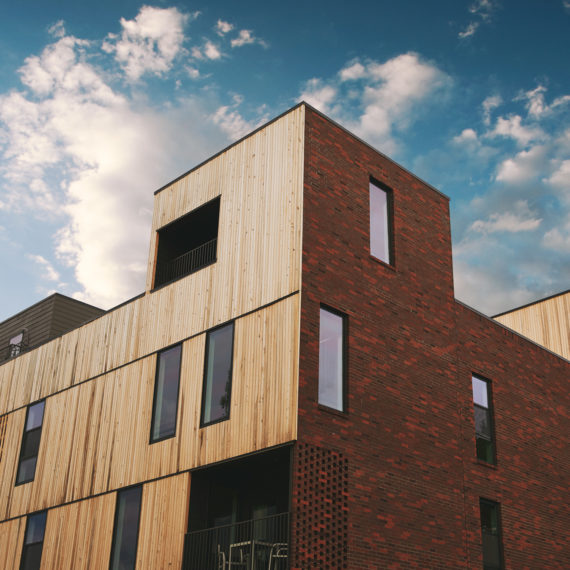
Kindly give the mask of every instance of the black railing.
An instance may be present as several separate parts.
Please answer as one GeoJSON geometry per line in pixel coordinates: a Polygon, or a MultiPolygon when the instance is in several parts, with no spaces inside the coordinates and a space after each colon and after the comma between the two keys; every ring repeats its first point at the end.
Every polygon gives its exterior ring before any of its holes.
{"type": "Polygon", "coordinates": [[[194,272],[215,262],[216,260],[217,238],[213,239],[167,262],[158,265],[155,281],[155,287],[159,286],[194,272]]]}
{"type": "Polygon", "coordinates": [[[19,343],[12,343],[0,351],[0,362],[3,362],[12,358],[14,358],[20,354],[28,350],[28,346],[26,342],[23,341],[19,343]]]}
{"type": "Polygon", "coordinates": [[[191,532],[185,535],[184,554],[182,570],[284,570],[288,569],[289,521],[289,513],[282,514],[191,532]]]}

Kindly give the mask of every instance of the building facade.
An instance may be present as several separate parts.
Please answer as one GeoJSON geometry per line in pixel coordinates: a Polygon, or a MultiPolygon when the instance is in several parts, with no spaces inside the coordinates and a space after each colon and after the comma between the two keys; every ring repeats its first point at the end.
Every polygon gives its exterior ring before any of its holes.
{"type": "Polygon", "coordinates": [[[568,566],[568,362],[460,303],[454,299],[448,198],[305,104],[300,104],[156,192],[145,293],[92,321],[0,365],[0,567],[56,569],[172,569],[509,568],[563,568],[568,566]]]}

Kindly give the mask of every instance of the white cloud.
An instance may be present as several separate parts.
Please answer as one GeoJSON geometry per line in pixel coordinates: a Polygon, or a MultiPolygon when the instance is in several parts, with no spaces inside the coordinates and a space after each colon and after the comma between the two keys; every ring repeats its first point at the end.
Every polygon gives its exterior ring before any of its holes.
{"type": "Polygon", "coordinates": [[[570,220],[564,227],[558,228],[554,228],[545,233],[542,244],[546,247],[564,254],[570,254],[570,220]]]}
{"type": "Polygon", "coordinates": [[[334,86],[325,84],[323,81],[317,78],[314,78],[307,81],[299,99],[306,102],[322,112],[328,112],[330,103],[334,101],[337,94],[337,90],[334,86]]]}
{"type": "Polygon", "coordinates": [[[200,71],[196,68],[189,66],[188,67],[187,65],[186,70],[190,78],[194,79],[198,79],[200,76],[200,71]]]}
{"type": "Polygon", "coordinates": [[[479,26],[479,22],[472,22],[468,24],[468,25],[464,30],[458,33],[458,38],[463,39],[468,38],[474,35],[477,30],[479,26]]]}
{"type": "Polygon", "coordinates": [[[366,77],[366,69],[360,62],[356,62],[344,68],[339,72],[339,74],[341,81],[357,80],[366,77]]]}
{"type": "Polygon", "coordinates": [[[217,60],[222,57],[222,53],[219,48],[219,47],[210,41],[207,41],[203,49],[203,53],[205,57],[211,60],[217,60]]]}
{"type": "MultiPolygon", "coordinates": [[[[234,108],[233,110],[228,106],[220,106],[212,116],[212,121],[222,129],[229,136],[230,140],[234,141],[244,136],[256,128],[261,123],[265,121],[265,117],[257,122],[246,121],[239,112],[234,108]]],[[[234,100],[238,106],[241,101],[238,95],[236,100],[234,96],[234,100]]]]}
{"type": "MultiPolygon", "coordinates": [[[[157,111],[117,93],[105,82],[103,74],[84,60],[81,52],[95,49],[94,45],[65,36],[45,48],[40,56],[27,59],[21,71],[22,82],[32,90],[32,95],[16,91],[0,97],[0,120],[3,136],[1,180],[6,192],[2,199],[2,209],[43,216],[48,213],[60,228],[53,243],[59,261],[73,269],[77,285],[66,293],[99,306],[110,307],[143,290],[153,190],[227,143],[230,118],[223,124],[208,120],[216,99],[181,99],[157,111]]],[[[57,271],[38,257],[33,257],[44,269],[44,277],[55,282],[57,271]]]]}
{"type": "Polygon", "coordinates": [[[567,200],[570,205],[570,159],[566,159],[559,163],[556,169],[546,181],[550,185],[562,193],[562,194],[567,200]]]}
{"type": "Polygon", "coordinates": [[[563,6],[565,9],[570,10],[570,0],[563,0],[563,6]]]}
{"type": "Polygon", "coordinates": [[[527,151],[521,151],[515,157],[504,160],[499,166],[496,180],[508,184],[514,185],[526,183],[537,178],[543,170],[547,154],[547,150],[545,146],[538,145],[527,151]]]}
{"type": "Polygon", "coordinates": [[[372,144],[381,147],[384,152],[395,152],[397,145],[394,138],[394,131],[406,129],[416,119],[420,103],[426,103],[435,92],[445,89],[451,82],[449,77],[434,65],[423,61],[414,53],[405,53],[384,62],[369,61],[365,64],[355,61],[344,67],[330,80],[314,78],[305,83],[299,100],[304,100],[323,112],[328,113],[341,122],[349,129],[372,144]],[[351,104],[342,109],[341,105],[342,99],[351,99],[351,104]],[[362,80],[357,83],[350,81],[356,79],[362,80]]]}
{"type": "Polygon", "coordinates": [[[64,22],[63,20],[59,20],[48,28],[48,33],[54,37],[56,38],[60,38],[64,36],[65,36],[65,31],[64,22]]]}
{"type": "Polygon", "coordinates": [[[493,130],[487,134],[491,137],[500,136],[514,139],[520,146],[525,146],[534,141],[544,139],[546,135],[541,128],[537,126],[526,126],[522,125],[522,119],[520,115],[515,115],[505,118],[499,117],[493,130]]]}
{"type": "Polygon", "coordinates": [[[219,19],[217,22],[216,27],[217,33],[221,36],[222,36],[233,30],[234,26],[230,23],[219,19]]]}
{"type": "Polygon", "coordinates": [[[27,257],[33,261],[41,266],[43,271],[42,275],[42,279],[49,281],[59,282],[60,278],[60,275],[50,262],[42,256],[33,254],[28,254],[27,257]]]}
{"type": "Polygon", "coordinates": [[[136,80],[146,73],[159,75],[170,70],[176,57],[181,53],[184,39],[183,28],[189,17],[175,8],[157,8],[149,6],[143,6],[134,20],[120,19],[123,30],[119,39],[112,35],[108,36],[107,40],[102,47],[109,53],[114,52],[116,60],[121,64],[130,79],[136,80]]]}
{"type": "Polygon", "coordinates": [[[478,137],[476,132],[470,128],[466,128],[459,135],[455,136],[452,140],[455,144],[470,144],[478,141],[478,137]]]}
{"type": "Polygon", "coordinates": [[[240,30],[238,37],[231,40],[231,48],[240,47],[245,45],[257,43],[263,47],[267,47],[267,43],[263,40],[255,37],[250,30],[242,29],[244,30],[240,30]]]}
{"type": "Polygon", "coordinates": [[[482,103],[483,111],[483,120],[485,125],[490,125],[491,119],[491,112],[496,108],[501,105],[502,99],[499,94],[487,97],[482,103]]]}
{"type": "Polygon", "coordinates": [[[534,230],[538,228],[543,219],[537,217],[530,209],[526,200],[521,200],[516,202],[511,212],[495,213],[491,214],[487,220],[477,220],[470,225],[470,230],[485,234],[504,232],[515,233],[534,230]]]}

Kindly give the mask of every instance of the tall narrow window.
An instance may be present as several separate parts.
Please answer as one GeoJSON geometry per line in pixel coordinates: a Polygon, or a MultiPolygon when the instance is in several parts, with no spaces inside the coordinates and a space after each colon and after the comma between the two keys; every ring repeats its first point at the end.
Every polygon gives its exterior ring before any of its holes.
{"type": "Polygon", "coordinates": [[[370,249],[371,255],[387,263],[391,263],[390,224],[390,193],[383,189],[377,184],[371,181],[369,186],[370,192],[370,249]]]}
{"type": "Polygon", "coordinates": [[[19,355],[22,351],[24,344],[24,330],[17,335],[9,339],[9,351],[8,358],[13,358],[19,355]]]}
{"type": "Polygon", "coordinates": [[[40,442],[45,404],[45,399],[28,407],[25,426],[22,441],[17,475],[16,482],[17,485],[33,481],[35,474],[37,460],[40,442]]]}
{"type": "Polygon", "coordinates": [[[320,312],[319,347],[319,386],[318,403],[340,411],[344,411],[345,365],[345,316],[321,307],[320,312]]]}
{"type": "Polygon", "coordinates": [[[233,354],[234,323],[224,326],[208,332],[206,340],[206,351],[203,389],[202,412],[201,425],[203,426],[228,419],[230,414],[231,389],[233,354]]]}
{"type": "Polygon", "coordinates": [[[162,351],[157,356],[157,361],[152,423],[150,441],[153,443],[174,436],[176,431],[180,373],[181,353],[181,344],[162,351]]]}
{"type": "Polygon", "coordinates": [[[47,510],[33,515],[28,515],[20,566],[20,570],[39,570],[40,568],[43,545],[47,514],[47,510]]]}
{"type": "Polygon", "coordinates": [[[477,458],[488,463],[495,464],[495,456],[493,438],[493,426],[490,402],[490,393],[488,381],[472,375],[472,383],[476,437],[476,444],[477,458]]]}
{"type": "Polygon", "coordinates": [[[482,541],[483,565],[484,570],[500,570],[503,568],[502,559],[502,544],[499,514],[499,504],[485,499],[480,499],[480,510],[482,541]]]}
{"type": "Polygon", "coordinates": [[[122,490],[117,493],[117,497],[111,556],[109,570],[134,570],[136,562],[136,558],[141,504],[142,486],[140,485],[122,490]]]}

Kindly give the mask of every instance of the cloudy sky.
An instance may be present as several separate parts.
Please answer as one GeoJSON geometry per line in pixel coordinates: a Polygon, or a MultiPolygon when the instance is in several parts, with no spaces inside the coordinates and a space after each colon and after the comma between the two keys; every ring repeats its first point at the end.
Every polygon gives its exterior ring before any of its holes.
{"type": "Polygon", "coordinates": [[[476,0],[322,1],[270,3],[249,0],[200,3],[159,1],[147,5],[129,0],[95,2],[24,0],[4,6],[0,27],[0,161],[0,321],[56,291],[107,309],[143,291],[154,190],[303,98],[451,197],[456,298],[489,315],[570,288],[570,0],[476,0]]]}

